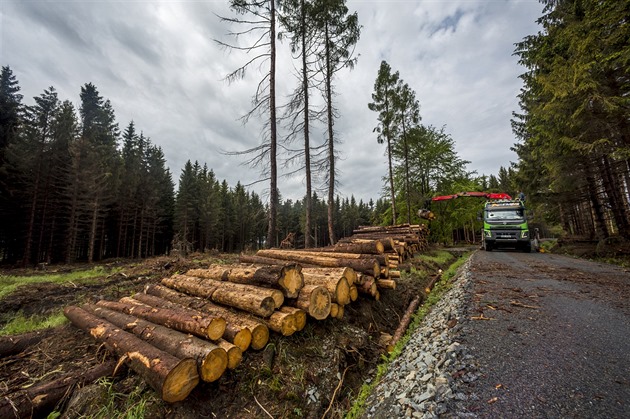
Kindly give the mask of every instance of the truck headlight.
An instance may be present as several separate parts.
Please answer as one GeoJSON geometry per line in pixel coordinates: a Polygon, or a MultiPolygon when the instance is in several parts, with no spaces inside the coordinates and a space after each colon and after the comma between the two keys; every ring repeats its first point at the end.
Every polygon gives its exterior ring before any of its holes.
{"type": "Polygon", "coordinates": [[[521,233],[521,238],[528,238],[529,236],[529,231],[527,230],[523,230],[521,233]]]}
{"type": "Polygon", "coordinates": [[[484,230],[484,233],[485,237],[490,237],[488,238],[492,237],[491,231],[489,230],[484,230]]]}

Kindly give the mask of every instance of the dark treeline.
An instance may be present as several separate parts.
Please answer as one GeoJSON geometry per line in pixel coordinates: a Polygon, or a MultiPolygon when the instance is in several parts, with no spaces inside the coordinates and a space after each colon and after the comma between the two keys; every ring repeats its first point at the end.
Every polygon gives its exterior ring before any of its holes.
{"type": "Polygon", "coordinates": [[[518,164],[518,181],[526,187],[539,213],[545,214],[547,221],[560,225],[568,233],[600,239],[618,234],[630,240],[630,45],[627,41],[630,37],[630,1],[543,0],[545,7],[544,14],[538,21],[543,28],[538,34],[527,37],[517,45],[516,53],[527,70],[522,76],[524,87],[520,96],[521,113],[515,115],[513,122],[514,130],[521,141],[515,148],[520,160],[518,164]]]}
{"type": "MultiPolygon", "coordinates": [[[[266,244],[268,208],[255,193],[249,192],[239,183],[232,189],[224,179],[221,183],[210,168],[189,161],[182,170],[177,194],[162,151],[131,122],[121,133],[110,102],[102,97],[95,86],[89,83],[81,87],[79,110],[68,100],[62,101],[52,86],[34,99],[32,105],[23,104],[18,81],[9,67],[3,67],[0,82],[0,236],[0,262],[31,267],[35,264],[83,261],[91,262],[115,257],[144,257],[168,253],[174,248],[187,251],[239,251],[258,248],[266,244]]],[[[356,226],[372,222],[379,205],[358,203],[352,198],[343,200],[337,197],[334,210],[337,215],[335,229],[339,237],[349,235],[356,226]]],[[[297,243],[303,243],[304,202],[280,201],[277,234],[278,243],[290,232],[297,233],[297,243]]],[[[313,196],[313,228],[315,244],[322,245],[328,242],[327,203],[313,196]]]]}

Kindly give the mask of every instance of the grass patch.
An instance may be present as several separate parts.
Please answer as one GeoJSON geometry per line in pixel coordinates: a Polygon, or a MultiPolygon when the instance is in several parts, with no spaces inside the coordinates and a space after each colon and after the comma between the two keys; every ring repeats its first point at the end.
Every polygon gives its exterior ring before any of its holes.
{"type": "Polygon", "coordinates": [[[37,283],[55,283],[59,284],[68,283],[78,283],[87,284],[91,282],[96,278],[107,276],[120,270],[122,268],[115,268],[110,270],[98,266],[88,270],[75,271],[66,273],[53,273],[28,276],[0,275],[0,299],[14,292],[19,286],[37,283]]]}
{"type": "Polygon", "coordinates": [[[98,383],[106,389],[106,400],[103,406],[96,412],[89,417],[99,419],[105,419],[114,418],[127,419],[144,418],[149,414],[150,406],[155,404],[157,400],[155,393],[151,391],[146,391],[139,387],[135,387],[130,393],[126,394],[120,393],[115,390],[112,380],[108,379],[101,379],[98,383]]]}
{"type": "Polygon", "coordinates": [[[0,336],[21,334],[48,328],[56,327],[68,322],[61,309],[59,311],[49,316],[36,316],[26,317],[21,313],[20,313],[0,329],[0,336]]]}
{"type": "MultiPolygon", "coordinates": [[[[344,419],[358,419],[363,415],[366,401],[369,396],[375,387],[386,373],[391,362],[397,358],[411,338],[413,334],[420,325],[430,310],[433,305],[435,305],[452,286],[451,280],[456,274],[458,269],[468,260],[472,253],[468,252],[463,255],[450,265],[443,273],[440,280],[435,285],[433,289],[421,306],[415,313],[409,326],[405,334],[397,343],[391,353],[382,356],[383,362],[377,366],[377,370],[376,375],[370,383],[367,383],[362,386],[357,397],[350,410],[346,415],[344,419]]],[[[436,256],[427,256],[430,258],[441,258],[445,256],[438,255],[436,256]]]]}
{"type": "Polygon", "coordinates": [[[433,251],[428,253],[417,255],[416,258],[421,261],[435,264],[439,266],[443,266],[451,262],[454,257],[450,252],[442,250],[433,251]]]}

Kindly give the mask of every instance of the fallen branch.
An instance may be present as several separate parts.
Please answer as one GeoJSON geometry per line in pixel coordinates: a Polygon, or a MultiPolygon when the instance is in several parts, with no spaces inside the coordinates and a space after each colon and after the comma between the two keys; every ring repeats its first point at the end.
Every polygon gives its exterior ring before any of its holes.
{"type": "Polygon", "coordinates": [[[322,416],[322,419],[324,419],[332,407],[333,404],[337,393],[339,389],[340,389],[342,385],[347,371],[351,366],[347,366],[349,367],[346,367],[339,382],[332,395],[331,400],[327,409],[322,416]]]}
{"type": "Polygon", "coordinates": [[[411,302],[408,307],[404,315],[401,320],[399,325],[394,334],[387,348],[390,353],[396,344],[404,334],[408,326],[411,321],[412,317],[419,305],[421,300],[421,296],[416,296],[411,302]]]}
{"type": "Polygon", "coordinates": [[[82,373],[70,373],[51,381],[45,382],[29,388],[25,390],[19,390],[3,397],[0,401],[0,417],[6,418],[21,417],[30,417],[45,416],[52,411],[57,404],[65,397],[69,395],[75,385],[83,385],[93,382],[102,377],[113,375],[116,364],[115,360],[108,360],[101,364],[96,365],[82,373]]]}
{"type": "Polygon", "coordinates": [[[482,312],[482,314],[479,316],[474,316],[469,319],[473,320],[497,320],[494,318],[485,317],[482,312]]]}

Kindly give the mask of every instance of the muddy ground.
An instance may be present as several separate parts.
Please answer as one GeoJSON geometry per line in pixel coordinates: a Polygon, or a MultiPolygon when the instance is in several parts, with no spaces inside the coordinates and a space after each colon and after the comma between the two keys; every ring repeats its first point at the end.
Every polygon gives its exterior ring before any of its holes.
{"type": "MultiPolygon", "coordinates": [[[[396,290],[383,290],[380,301],[363,297],[347,306],[342,320],[310,321],[304,330],[288,338],[272,333],[269,344],[263,351],[245,351],[241,365],[237,369],[227,372],[217,382],[200,384],[184,402],[166,405],[132,372],[122,369],[109,388],[104,385],[92,385],[74,393],[76,400],[71,402],[69,417],[92,416],[107,403],[107,394],[119,394],[114,407],[119,412],[138,407],[141,396],[145,396],[144,417],[211,418],[258,418],[267,416],[266,412],[275,418],[321,417],[326,411],[329,417],[341,417],[350,407],[362,384],[373,376],[384,350],[378,343],[380,333],[393,334],[410,301],[424,290],[426,283],[442,267],[414,259],[405,266],[425,273],[404,276],[396,290]],[[134,392],[135,398],[123,397],[134,392]]],[[[26,316],[50,314],[68,305],[74,305],[106,299],[113,300],[141,291],[146,284],[158,282],[161,278],[210,264],[236,261],[236,255],[197,255],[184,260],[161,257],[141,261],[112,261],[105,264],[109,268],[116,267],[120,269],[116,274],[101,278],[93,285],[66,284],[62,285],[41,283],[24,286],[0,301],[0,326],[20,311],[26,316]]],[[[26,351],[0,359],[0,397],[22,388],[53,379],[69,372],[82,371],[112,356],[84,332],[68,324],[57,328],[54,333],[26,351]]],[[[81,266],[47,267],[49,272],[86,268],[81,266]]],[[[3,274],[27,274],[36,272],[3,270],[3,274]]],[[[56,410],[63,411],[68,408],[69,395],[56,410]]]]}

